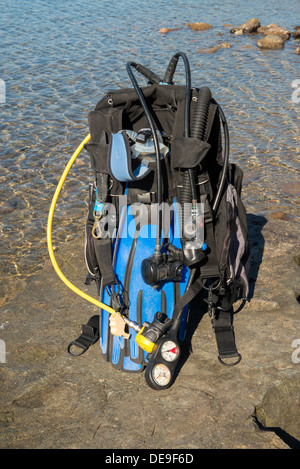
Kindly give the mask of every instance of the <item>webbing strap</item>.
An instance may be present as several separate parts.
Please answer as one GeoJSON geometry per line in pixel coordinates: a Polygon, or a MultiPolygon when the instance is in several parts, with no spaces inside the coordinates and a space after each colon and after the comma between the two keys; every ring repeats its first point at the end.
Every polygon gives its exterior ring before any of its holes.
{"type": "Polygon", "coordinates": [[[108,237],[103,239],[94,238],[94,242],[95,252],[102,278],[104,287],[110,285],[114,284],[116,281],[113,267],[112,262],[111,243],[111,239],[108,237]]]}
{"type": "Polygon", "coordinates": [[[202,280],[199,276],[186,291],[180,298],[176,304],[173,311],[173,317],[176,318],[188,303],[189,303],[194,299],[201,289],[203,287],[202,280]]]}
{"type": "Polygon", "coordinates": [[[82,325],[82,332],[80,336],[75,340],[71,342],[67,348],[69,355],[73,356],[77,356],[81,355],[87,351],[89,347],[97,342],[99,338],[99,315],[93,315],[87,323],[82,325]],[[76,354],[72,352],[73,346],[74,346],[80,349],[80,352],[76,354]]]}
{"type": "Polygon", "coordinates": [[[232,323],[232,312],[228,311],[219,311],[219,314],[215,315],[213,319],[212,318],[213,330],[214,330],[219,354],[218,358],[220,362],[224,365],[228,366],[232,366],[238,364],[241,360],[242,356],[238,353],[235,342],[234,329],[232,323]],[[234,358],[237,357],[237,360],[234,362],[225,362],[223,359],[234,358]]]}

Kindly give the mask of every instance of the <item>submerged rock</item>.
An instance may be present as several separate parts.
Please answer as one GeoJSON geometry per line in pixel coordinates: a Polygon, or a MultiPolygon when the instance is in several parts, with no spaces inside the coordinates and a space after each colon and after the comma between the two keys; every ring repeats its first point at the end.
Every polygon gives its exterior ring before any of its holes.
{"type": "Polygon", "coordinates": [[[190,24],[189,22],[188,25],[191,29],[196,31],[203,30],[207,30],[212,29],[212,26],[209,24],[201,22],[197,22],[190,24]]]}
{"type": "Polygon", "coordinates": [[[261,27],[260,21],[258,19],[254,18],[244,23],[237,27],[231,29],[230,32],[233,33],[238,34],[253,33],[257,31],[257,29],[261,27]]]}
{"type": "Polygon", "coordinates": [[[5,201],[0,204],[0,215],[5,215],[13,212],[17,208],[17,204],[18,203],[9,201],[5,201]]]}
{"type": "Polygon", "coordinates": [[[283,212],[281,211],[278,211],[270,213],[270,217],[275,219],[286,220],[288,219],[287,215],[283,212]]]}
{"type": "Polygon", "coordinates": [[[222,42],[222,43],[214,47],[211,47],[207,49],[201,49],[196,52],[201,53],[213,53],[219,50],[220,49],[224,48],[228,48],[232,47],[232,44],[226,42],[222,42]]]}
{"type": "Polygon", "coordinates": [[[297,47],[294,52],[296,55],[300,55],[300,47],[297,47]]]}
{"type": "Polygon", "coordinates": [[[284,44],[284,40],[280,37],[276,35],[268,35],[261,39],[257,42],[257,46],[264,49],[280,49],[282,48],[284,44]]]}
{"type": "Polygon", "coordinates": [[[159,32],[163,34],[165,34],[169,32],[180,30],[183,28],[171,28],[173,29],[164,27],[160,29],[159,32]]]}
{"type": "Polygon", "coordinates": [[[221,48],[231,48],[232,46],[232,44],[226,42],[222,42],[220,45],[221,48]]]}

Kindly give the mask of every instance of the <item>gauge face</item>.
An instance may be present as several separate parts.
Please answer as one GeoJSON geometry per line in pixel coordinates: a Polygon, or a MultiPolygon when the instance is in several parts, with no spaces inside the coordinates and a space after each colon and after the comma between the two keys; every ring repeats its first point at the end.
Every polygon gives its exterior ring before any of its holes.
{"type": "Polygon", "coordinates": [[[172,362],[172,361],[176,360],[179,354],[179,349],[176,343],[172,341],[168,340],[164,342],[161,347],[161,355],[164,360],[168,362],[172,362]]]}
{"type": "Polygon", "coordinates": [[[152,372],[152,376],[155,383],[159,386],[166,386],[170,381],[171,377],[171,373],[167,366],[166,366],[162,364],[158,364],[153,367],[152,372]]]}

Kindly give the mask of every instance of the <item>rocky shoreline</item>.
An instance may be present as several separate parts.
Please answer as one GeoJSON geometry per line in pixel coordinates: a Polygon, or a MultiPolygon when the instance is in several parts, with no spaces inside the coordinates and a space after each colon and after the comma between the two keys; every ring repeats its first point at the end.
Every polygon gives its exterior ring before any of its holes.
{"type": "MultiPolygon", "coordinates": [[[[257,41],[257,47],[264,49],[282,49],[286,41],[290,40],[291,37],[296,41],[296,47],[294,51],[295,54],[300,54],[300,49],[299,45],[300,37],[300,26],[293,27],[294,31],[288,29],[279,25],[272,23],[267,26],[262,26],[260,21],[256,18],[253,18],[238,26],[234,27],[231,25],[224,24],[225,27],[231,27],[230,31],[230,33],[236,36],[241,35],[260,35],[263,37],[257,41]]],[[[192,23],[188,23],[184,26],[189,28],[194,31],[206,31],[210,30],[214,27],[208,23],[200,22],[196,22],[192,23]]],[[[223,43],[220,45],[214,46],[205,51],[211,53],[223,47],[228,48],[233,44],[223,43]]],[[[159,31],[162,35],[173,31],[177,31],[183,29],[183,27],[170,29],[171,28],[163,27],[159,31]]]]}

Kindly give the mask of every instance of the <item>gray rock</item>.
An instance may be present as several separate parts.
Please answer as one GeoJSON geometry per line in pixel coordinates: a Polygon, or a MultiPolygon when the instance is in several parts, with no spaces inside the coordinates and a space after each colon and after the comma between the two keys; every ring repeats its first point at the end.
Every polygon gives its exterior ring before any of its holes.
{"type": "Polygon", "coordinates": [[[296,374],[291,377],[284,378],[280,383],[269,388],[263,398],[261,403],[256,406],[255,411],[255,416],[263,427],[268,428],[275,428],[283,430],[294,438],[300,441],[300,396],[299,392],[300,386],[300,374],[296,374]]]}

